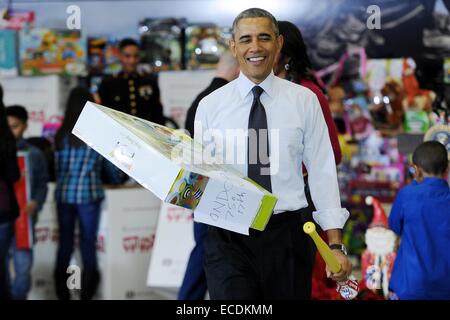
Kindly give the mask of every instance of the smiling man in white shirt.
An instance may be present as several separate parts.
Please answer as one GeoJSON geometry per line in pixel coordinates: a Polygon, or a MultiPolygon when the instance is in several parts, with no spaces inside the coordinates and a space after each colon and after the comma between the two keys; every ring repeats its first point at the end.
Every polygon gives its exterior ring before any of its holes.
{"type": "Polygon", "coordinates": [[[234,141],[234,150],[241,150],[244,144],[247,151],[246,163],[231,163],[236,168],[279,198],[273,214],[264,232],[251,231],[249,236],[210,226],[205,244],[205,269],[211,299],[309,299],[311,294],[312,260],[313,251],[302,229],[302,213],[308,205],[304,192],[302,161],[308,170],[311,195],[317,211],[313,215],[316,222],[326,231],[330,245],[342,268],[340,273],[330,275],[334,280],[341,281],[346,279],[352,268],[342,245],[342,229],[349,215],[346,209],[341,208],[334,157],[325,121],[315,94],[308,89],[275,76],[272,70],[276,56],[282,47],[283,39],[279,34],[276,19],[267,11],[253,7],[240,13],[233,22],[233,37],[230,43],[230,49],[239,62],[241,72],[238,78],[207,96],[200,102],[196,116],[195,138],[207,143],[203,138],[206,130],[218,130],[224,133],[230,129],[260,132],[256,139],[249,138],[244,141],[234,141]]]}

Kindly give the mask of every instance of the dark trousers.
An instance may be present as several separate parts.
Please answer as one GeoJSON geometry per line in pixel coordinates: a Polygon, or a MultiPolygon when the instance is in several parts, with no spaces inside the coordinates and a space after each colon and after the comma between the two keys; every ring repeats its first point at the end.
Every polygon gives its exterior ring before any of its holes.
{"type": "Polygon", "coordinates": [[[100,202],[96,202],[85,204],[77,204],[57,203],[59,234],[59,242],[55,272],[55,282],[58,298],[65,300],[71,298],[66,284],[69,274],[67,272],[74,249],[74,236],[76,221],[79,220],[80,238],[80,248],[83,264],[81,284],[81,299],[90,299],[95,295],[99,280],[96,251],[96,243],[100,214],[100,202]]]}
{"type": "Polygon", "coordinates": [[[195,245],[190,255],[183,281],[178,296],[178,300],[203,300],[207,290],[206,278],[203,267],[204,263],[204,243],[208,229],[208,225],[201,223],[194,222],[194,233],[195,245]]]}
{"type": "Polygon", "coordinates": [[[262,232],[251,229],[250,236],[243,235],[226,230],[210,226],[205,243],[205,271],[211,299],[229,300],[268,299],[310,299],[311,293],[312,273],[314,257],[311,242],[302,229],[307,209],[301,209],[297,211],[281,213],[271,217],[266,229],[262,232]]]}
{"type": "Polygon", "coordinates": [[[9,270],[8,255],[9,248],[14,235],[14,222],[0,223],[0,300],[8,300],[10,299],[8,270],[9,270]]]}

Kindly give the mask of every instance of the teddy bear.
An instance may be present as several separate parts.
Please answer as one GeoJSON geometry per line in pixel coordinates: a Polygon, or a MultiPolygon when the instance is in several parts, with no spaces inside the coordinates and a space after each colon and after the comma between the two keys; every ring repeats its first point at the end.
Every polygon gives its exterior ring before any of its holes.
{"type": "Polygon", "coordinates": [[[345,96],[345,94],[344,89],[340,86],[333,86],[328,89],[328,93],[329,103],[330,109],[333,114],[340,114],[344,113],[344,109],[343,100],[345,96]]]}

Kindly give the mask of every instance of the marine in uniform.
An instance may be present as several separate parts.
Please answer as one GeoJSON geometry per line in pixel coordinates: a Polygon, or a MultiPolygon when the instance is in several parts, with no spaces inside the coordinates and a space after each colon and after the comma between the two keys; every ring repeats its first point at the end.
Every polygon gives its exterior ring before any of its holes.
{"type": "Polygon", "coordinates": [[[98,92],[102,104],[108,107],[160,124],[164,124],[163,109],[160,99],[160,94],[157,81],[151,75],[136,71],[139,60],[139,48],[137,42],[132,39],[123,39],[119,45],[120,53],[119,57],[122,65],[122,70],[120,73],[107,77],[101,82],[98,92]]]}

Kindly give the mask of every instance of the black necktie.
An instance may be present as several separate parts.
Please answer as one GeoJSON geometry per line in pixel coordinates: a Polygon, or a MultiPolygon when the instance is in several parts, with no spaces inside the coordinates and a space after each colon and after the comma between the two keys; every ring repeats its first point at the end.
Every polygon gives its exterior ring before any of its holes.
{"type": "Polygon", "coordinates": [[[267,119],[264,107],[260,100],[260,96],[264,90],[258,86],[254,86],[252,92],[254,97],[249,117],[248,127],[249,131],[248,146],[248,177],[270,192],[271,192],[270,166],[269,157],[269,149],[268,130],[267,119]]]}

